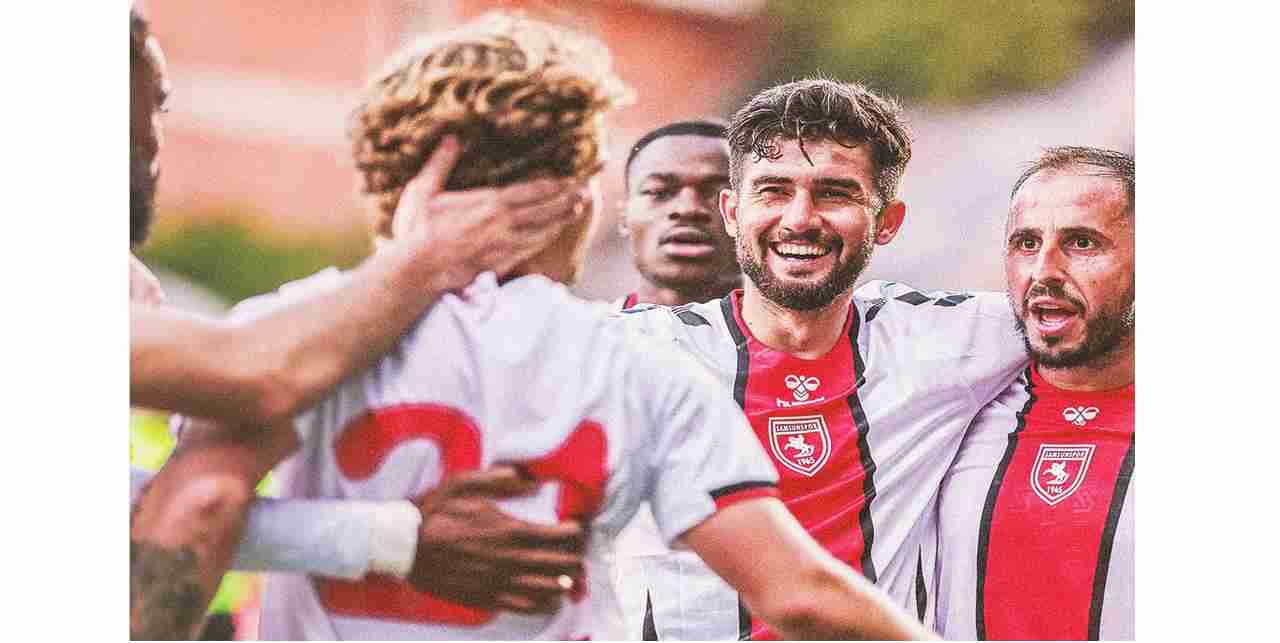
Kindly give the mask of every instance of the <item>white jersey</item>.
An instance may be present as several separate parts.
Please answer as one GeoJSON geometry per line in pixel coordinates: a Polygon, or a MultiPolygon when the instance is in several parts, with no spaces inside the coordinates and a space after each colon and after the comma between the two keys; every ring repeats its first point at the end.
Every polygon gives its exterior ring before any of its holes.
{"type": "MultiPolygon", "coordinates": [[[[928,591],[936,553],[936,506],[940,482],[957,451],[970,420],[1015,377],[1027,360],[1004,293],[926,293],[892,282],[870,282],[855,292],[844,338],[824,357],[807,361],[769,347],[755,339],[740,318],[740,290],[718,301],[675,307],[638,306],[619,316],[652,336],[683,347],[709,368],[743,408],[757,437],[780,474],[779,492],[792,513],[820,544],[885,590],[894,600],[929,624],[935,607],[928,591]]],[[[770,638],[774,634],[743,609],[734,593],[689,552],[668,551],[642,515],[621,537],[616,574],[631,639],[646,631],[662,639],[770,638]]]]}
{"type": "MultiPolygon", "coordinates": [[[[261,633],[266,639],[605,639],[622,637],[621,618],[606,566],[612,540],[644,500],[650,501],[662,538],[669,543],[728,503],[775,493],[776,476],[733,400],[692,360],[609,322],[607,308],[575,299],[565,288],[539,276],[523,277],[499,287],[488,274],[460,296],[445,296],[377,365],[345,382],[327,399],[294,420],[304,446],[276,470],[277,481],[284,497],[374,499],[416,497],[451,473],[503,462],[519,464],[547,483],[533,496],[501,501],[503,509],[520,518],[547,523],[571,517],[590,518],[585,582],[556,615],[528,616],[470,609],[414,591],[402,581],[374,574],[355,582],[285,574],[270,574],[264,594],[261,633]]],[[[295,292],[331,287],[343,278],[333,270],[292,285],[295,292]]],[[[238,311],[250,315],[279,306],[289,295],[253,299],[238,311]]]]}

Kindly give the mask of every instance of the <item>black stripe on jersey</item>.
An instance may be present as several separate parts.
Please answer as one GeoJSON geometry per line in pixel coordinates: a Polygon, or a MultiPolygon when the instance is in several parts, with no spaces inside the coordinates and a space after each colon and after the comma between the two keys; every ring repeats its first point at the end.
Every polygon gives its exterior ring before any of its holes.
{"type": "Polygon", "coordinates": [[[986,640],[984,600],[985,575],[987,566],[990,531],[994,510],[1001,486],[1017,447],[1018,435],[1025,427],[1025,417],[1030,411],[1037,398],[1033,390],[1031,367],[1029,366],[1024,373],[1026,381],[1025,389],[1029,396],[1023,407],[1016,415],[1016,426],[1009,436],[1008,445],[993,477],[984,506],[979,529],[979,538],[977,551],[976,590],[975,611],[977,640],[986,640]]]}
{"type": "Polygon", "coordinates": [[[645,612],[642,629],[642,640],[649,641],[655,641],[659,640],[657,636],[653,615],[651,599],[651,595],[647,591],[646,596],[646,603],[645,612]]]}
{"type": "MultiPolygon", "coordinates": [[[[861,563],[863,575],[873,584],[878,580],[872,555],[874,539],[874,526],[872,522],[871,505],[876,493],[874,482],[875,463],[871,455],[868,442],[869,425],[856,389],[846,398],[858,432],[858,444],[864,475],[864,505],[859,514],[859,522],[863,535],[864,549],[861,563]]],[[[861,379],[865,369],[858,347],[858,333],[860,326],[860,319],[855,306],[853,311],[849,334],[855,370],[861,379]]]]}
{"type": "Polygon", "coordinates": [[[924,621],[926,614],[927,602],[928,600],[923,569],[922,548],[918,554],[918,562],[916,580],[916,604],[919,620],[924,621]]]}
{"type": "Polygon", "coordinates": [[[747,489],[763,487],[777,487],[776,483],[768,481],[745,481],[730,485],[711,491],[710,494],[713,500],[733,493],[747,489]]]}
{"type": "Polygon", "coordinates": [[[750,612],[741,598],[739,593],[738,604],[738,617],[739,627],[738,640],[751,640],[752,628],[752,617],[750,612]]]}
{"type": "Polygon", "coordinates": [[[1110,559],[1114,541],[1114,537],[1127,494],[1135,463],[1135,439],[1131,437],[1129,446],[1118,473],[1115,489],[1103,531],[1095,574],[1089,616],[1088,636],[1090,640],[1099,640],[1100,632],[1100,624],[1110,559]]]}
{"type": "MultiPolygon", "coordinates": [[[[735,344],[737,355],[736,371],[733,392],[735,401],[745,412],[745,392],[749,370],[749,355],[748,344],[744,331],[738,327],[733,304],[733,293],[728,293],[721,301],[722,311],[726,325],[735,344]]],[[[752,617],[739,593],[738,602],[739,640],[751,640],[752,617]]],[[[720,493],[729,493],[722,489],[720,493]]]]}
{"type": "Polygon", "coordinates": [[[732,300],[733,294],[729,293],[720,301],[726,325],[736,346],[737,354],[737,361],[733,392],[735,401],[745,410],[745,392],[749,370],[749,356],[748,343],[743,331],[738,327],[732,300]]]}

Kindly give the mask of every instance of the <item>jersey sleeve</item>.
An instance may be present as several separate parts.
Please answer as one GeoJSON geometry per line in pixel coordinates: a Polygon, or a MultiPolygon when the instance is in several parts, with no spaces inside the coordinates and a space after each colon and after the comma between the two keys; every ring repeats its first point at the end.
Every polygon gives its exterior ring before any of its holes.
{"type": "Polygon", "coordinates": [[[690,357],[671,350],[654,350],[642,364],[640,377],[651,382],[663,382],[654,388],[647,418],[651,427],[648,469],[652,480],[651,506],[661,537],[669,544],[720,509],[740,501],[758,497],[777,497],[777,472],[762,450],[744,415],[726,391],[690,357]]]}
{"type": "Polygon", "coordinates": [[[988,291],[922,291],[902,283],[876,280],[863,285],[855,293],[868,324],[895,326],[888,334],[897,337],[908,337],[921,362],[946,356],[956,375],[970,391],[973,413],[993,399],[1013,381],[1029,361],[1005,292],[988,291]]]}

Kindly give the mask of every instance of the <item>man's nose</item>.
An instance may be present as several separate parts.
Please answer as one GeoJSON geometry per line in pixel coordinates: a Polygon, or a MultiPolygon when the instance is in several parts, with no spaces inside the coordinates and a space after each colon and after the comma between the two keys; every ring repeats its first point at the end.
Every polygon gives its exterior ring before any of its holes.
{"type": "Polygon", "coordinates": [[[698,189],[694,186],[685,186],[680,188],[670,204],[668,218],[675,220],[686,220],[702,222],[710,221],[713,213],[711,199],[703,199],[698,189]]]}

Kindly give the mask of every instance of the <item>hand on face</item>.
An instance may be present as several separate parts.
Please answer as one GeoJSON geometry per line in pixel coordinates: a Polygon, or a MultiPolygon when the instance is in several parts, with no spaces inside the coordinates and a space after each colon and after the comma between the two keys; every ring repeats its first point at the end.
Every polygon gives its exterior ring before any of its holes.
{"type": "Polygon", "coordinates": [[[480,273],[491,270],[501,277],[544,250],[564,232],[566,227],[589,215],[591,208],[586,206],[589,190],[570,180],[539,179],[498,188],[480,188],[446,192],[443,188],[462,151],[460,143],[451,135],[442,140],[420,173],[404,188],[391,227],[396,240],[419,250],[437,282],[449,289],[465,287],[480,273]]]}

